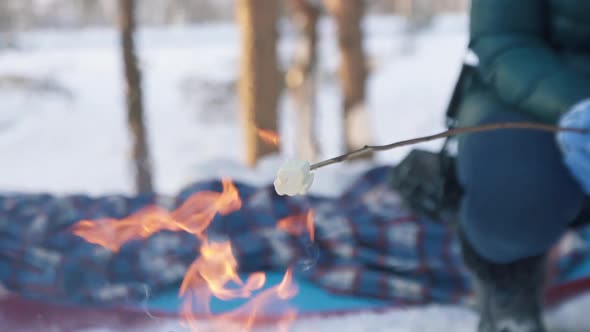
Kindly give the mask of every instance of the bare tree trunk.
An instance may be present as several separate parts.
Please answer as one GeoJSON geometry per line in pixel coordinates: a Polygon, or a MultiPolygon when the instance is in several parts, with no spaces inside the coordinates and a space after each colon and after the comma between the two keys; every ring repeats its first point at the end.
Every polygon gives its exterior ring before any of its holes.
{"type": "Polygon", "coordinates": [[[279,8],[279,1],[257,0],[237,0],[237,16],[241,31],[241,56],[239,85],[239,91],[241,106],[242,125],[246,150],[245,161],[247,165],[254,166],[261,157],[278,151],[278,146],[274,146],[262,141],[257,132],[258,128],[277,132],[277,112],[278,100],[282,85],[278,65],[276,46],[278,34],[277,27],[279,8]]]}
{"type": "MultiPolygon", "coordinates": [[[[371,142],[371,136],[368,115],[365,107],[367,67],[362,38],[361,23],[364,12],[364,0],[325,0],[328,9],[335,18],[338,28],[338,38],[340,54],[340,76],[344,97],[345,149],[349,152],[363,147],[371,142]]],[[[373,154],[368,154],[363,158],[371,158],[373,154]]]]}
{"type": "Polygon", "coordinates": [[[120,34],[123,56],[126,85],[126,99],[128,115],[128,126],[133,140],[132,157],[134,162],[136,191],[139,193],[153,191],[151,174],[151,166],[145,128],[142,99],[141,80],[141,74],[138,66],[134,41],[135,23],[135,0],[118,0],[120,15],[120,34]]]}
{"type": "Polygon", "coordinates": [[[435,4],[430,1],[426,0],[412,0],[412,7],[410,19],[411,27],[414,31],[420,31],[427,27],[431,24],[433,17],[435,13],[435,4]]]}
{"type": "Polygon", "coordinates": [[[397,13],[403,16],[409,17],[411,13],[412,9],[412,4],[413,0],[393,0],[394,4],[393,3],[394,11],[397,13]]]}
{"type": "Polygon", "coordinates": [[[291,6],[294,10],[294,21],[299,34],[297,44],[295,51],[294,63],[287,73],[286,81],[291,93],[294,106],[297,117],[297,153],[300,158],[310,161],[315,161],[319,152],[319,145],[315,133],[315,93],[316,85],[315,74],[317,55],[317,23],[320,16],[320,8],[315,4],[308,0],[291,0],[291,6]]]}

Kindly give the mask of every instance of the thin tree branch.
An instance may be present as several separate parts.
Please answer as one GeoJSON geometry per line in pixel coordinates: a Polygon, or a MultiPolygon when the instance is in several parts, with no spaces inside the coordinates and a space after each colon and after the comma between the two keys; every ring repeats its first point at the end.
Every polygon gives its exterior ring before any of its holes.
{"type": "Polygon", "coordinates": [[[535,123],[521,122],[523,123],[509,122],[507,123],[500,123],[458,128],[451,129],[434,135],[427,136],[401,141],[385,145],[370,146],[366,146],[360,149],[311,165],[311,170],[314,170],[350,159],[353,159],[364,154],[376,151],[383,151],[401,147],[453,136],[463,134],[500,130],[511,129],[521,129],[536,130],[552,132],[562,132],[566,131],[584,134],[588,133],[588,130],[581,128],[567,128],[535,123]]]}
{"type": "Polygon", "coordinates": [[[145,115],[142,92],[142,80],[140,68],[136,52],[135,37],[136,24],[136,7],[138,2],[135,0],[119,0],[119,14],[120,36],[124,69],[128,126],[131,134],[132,142],[132,156],[134,164],[136,190],[138,193],[153,192],[152,169],[145,119],[145,115]]]}

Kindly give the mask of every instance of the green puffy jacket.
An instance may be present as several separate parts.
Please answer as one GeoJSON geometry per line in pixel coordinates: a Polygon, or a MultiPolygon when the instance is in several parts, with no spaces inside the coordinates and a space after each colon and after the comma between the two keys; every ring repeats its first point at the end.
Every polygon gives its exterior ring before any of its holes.
{"type": "Polygon", "coordinates": [[[590,0],[472,0],[470,22],[470,49],[477,55],[479,62],[475,70],[470,70],[458,88],[458,120],[461,125],[473,125],[487,111],[495,109],[500,105],[504,108],[529,114],[539,121],[555,124],[560,115],[580,100],[590,97],[590,0]]]}

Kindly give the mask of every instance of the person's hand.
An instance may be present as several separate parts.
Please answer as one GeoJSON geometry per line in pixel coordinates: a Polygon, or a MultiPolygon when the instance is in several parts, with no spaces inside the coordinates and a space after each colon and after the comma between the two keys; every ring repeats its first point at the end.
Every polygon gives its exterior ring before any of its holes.
{"type": "Polygon", "coordinates": [[[574,177],[581,186],[586,194],[590,194],[590,98],[577,104],[569,111],[562,116],[559,122],[559,127],[583,128],[588,130],[588,133],[582,134],[574,132],[568,132],[562,131],[557,134],[557,138],[560,149],[563,155],[564,162],[574,177]]]}

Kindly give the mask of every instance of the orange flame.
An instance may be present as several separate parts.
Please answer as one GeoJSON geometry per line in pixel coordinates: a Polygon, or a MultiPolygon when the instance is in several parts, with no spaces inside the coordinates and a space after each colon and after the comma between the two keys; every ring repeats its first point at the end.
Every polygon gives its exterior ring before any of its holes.
{"type": "Polygon", "coordinates": [[[229,179],[222,179],[223,189],[222,193],[212,192],[197,192],[187,199],[182,205],[172,212],[156,206],[152,206],[142,209],[126,218],[120,219],[107,218],[95,221],[83,220],[74,225],[72,229],[74,234],[83,238],[88,242],[100,245],[114,252],[118,251],[123,244],[131,240],[146,238],[162,230],[177,231],[184,231],[196,235],[203,240],[203,234],[217,213],[226,215],[240,209],[242,203],[236,188],[229,179]]]}
{"type": "MultiPolygon", "coordinates": [[[[72,226],[73,233],[91,243],[98,244],[116,253],[125,242],[136,239],[144,239],[162,230],[183,231],[193,234],[201,239],[200,255],[188,268],[179,290],[179,295],[184,297],[181,314],[193,331],[199,330],[198,321],[195,312],[205,312],[207,316],[207,324],[213,324],[216,331],[227,331],[227,321],[240,323],[240,331],[250,331],[262,312],[278,301],[285,301],[295,296],[298,291],[297,285],[293,281],[291,269],[287,270],[280,284],[261,291],[266,282],[266,275],[261,272],[251,273],[244,282],[238,274],[238,263],[232,252],[230,241],[218,242],[209,241],[205,233],[216,214],[227,215],[241,208],[242,202],[235,185],[228,179],[222,179],[223,189],[221,193],[208,191],[196,193],[190,197],[179,207],[171,212],[156,206],[147,207],[125,218],[119,220],[110,218],[95,221],[83,220],[72,226]],[[214,315],[210,309],[210,302],[213,296],[222,300],[241,299],[250,299],[247,303],[229,312],[214,315]]],[[[293,310],[287,310],[279,319],[277,329],[285,332],[295,319],[297,312],[293,310]]],[[[310,209],[305,222],[313,240],[313,213],[310,209]]],[[[280,221],[278,226],[293,231],[300,222],[280,221]]]]}
{"type": "Polygon", "coordinates": [[[206,285],[211,294],[222,300],[229,300],[237,298],[246,298],[251,296],[252,291],[259,289],[265,284],[266,278],[265,273],[255,273],[251,275],[245,283],[239,277],[237,271],[237,262],[231,251],[231,243],[227,241],[220,243],[213,243],[205,242],[201,248],[201,255],[190,267],[181,285],[180,292],[180,296],[185,295],[188,290],[201,287],[206,285]],[[231,289],[226,287],[229,282],[233,282],[242,287],[231,289]]]}
{"type": "MultiPolygon", "coordinates": [[[[287,270],[280,284],[267,289],[260,292],[244,305],[234,310],[219,316],[224,321],[235,321],[240,322],[241,331],[250,331],[253,326],[256,322],[258,317],[258,313],[262,312],[271,305],[280,301],[285,301],[294,297],[298,291],[298,287],[293,281],[291,268],[287,270]]],[[[286,331],[296,317],[296,311],[291,309],[284,312],[279,319],[277,325],[279,330],[286,331]]]]}
{"type": "Polygon", "coordinates": [[[313,243],[315,235],[314,224],[314,212],[312,208],[305,214],[301,214],[297,215],[289,216],[278,221],[277,226],[280,229],[290,234],[298,236],[303,234],[307,231],[313,243]]]}
{"type": "MultiPolygon", "coordinates": [[[[210,322],[219,324],[227,320],[225,316],[223,320],[211,314],[209,304],[213,296],[223,300],[229,300],[239,298],[250,298],[254,291],[263,287],[266,281],[266,274],[259,272],[251,274],[244,284],[237,272],[238,263],[233,255],[229,241],[218,243],[206,241],[201,247],[201,255],[190,266],[180,287],[179,295],[184,298],[181,314],[195,332],[198,328],[194,309],[204,309],[210,322]]],[[[246,320],[252,319],[247,315],[246,320]]]]}
{"type": "Polygon", "coordinates": [[[262,129],[257,129],[257,133],[261,140],[262,140],[267,143],[276,146],[280,145],[279,144],[279,135],[275,131],[262,129]]]}
{"type": "MultiPolygon", "coordinates": [[[[240,323],[240,331],[250,331],[257,320],[258,314],[270,305],[278,301],[284,301],[292,298],[297,294],[298,289],[292,278],[292,271],[288,269],[279,285],[264,290],[255,295],[253,293],[264,286],[267,276],[261,272],[252,273],[244,283],[237,274],[237,262],[232,254],[230,242],[226,241],[221,243],[204,243],[201,249],[201,255],[191,266],[186,274],[178,294],[184,298],[181,314],[195,332],[198,328],[198,321],[194,315],[195,309],[204,309],[208,314],[207,322],[215,326],[215,330],[224,331],[228,329],[226,323],[231,322],[240,323]],[[225,301],[237,298],[251,298],[247,303],[236,309],[222,314],[216,315],[211,314],[209,305],[212,295],[225,301]]],[[[285,331],[295,319],[297,311],[287,310],[280,318],[277,324],[280,330],[285,331]]]]}

